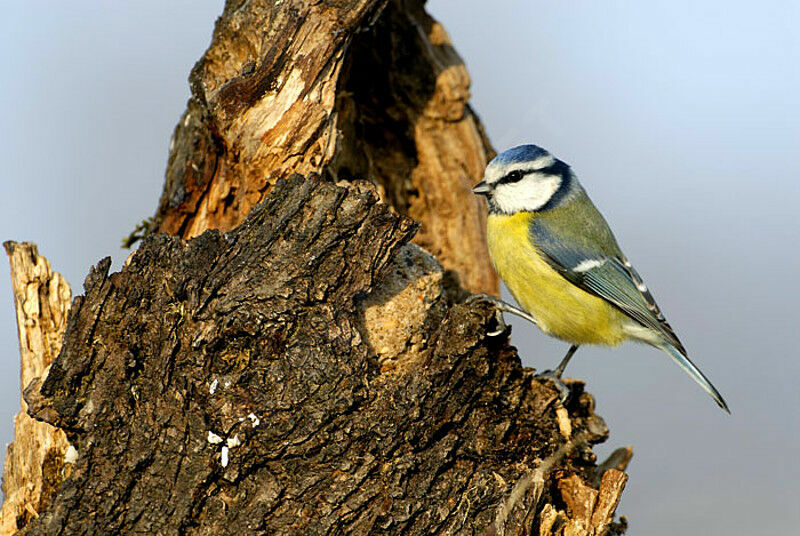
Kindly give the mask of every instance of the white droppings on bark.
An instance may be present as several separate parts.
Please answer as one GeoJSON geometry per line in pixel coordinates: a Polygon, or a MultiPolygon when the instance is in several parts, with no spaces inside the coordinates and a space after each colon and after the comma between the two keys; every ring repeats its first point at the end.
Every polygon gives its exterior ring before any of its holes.
{"type": "Polygon", "coordinates": [[[252,427],[255,428],[260,424],[260,419],[255,414],[251,412],[248,416],[252,423],[252,427]]]}
{"type": "Polygon", "coordinates": [[[64,458],[64,462],[67,464],[73,464],[78,461],[79,455],[77,450],[73,445],[69,445],[65,453],[64,458]]]}

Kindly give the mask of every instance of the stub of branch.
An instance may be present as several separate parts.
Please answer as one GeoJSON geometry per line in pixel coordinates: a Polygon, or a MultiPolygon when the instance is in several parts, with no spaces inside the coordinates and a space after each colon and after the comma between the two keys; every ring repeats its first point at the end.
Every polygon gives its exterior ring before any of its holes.
{"type": "MultiPolygon", "coordinates": [[[[543,515],[541,506],[565,503],[556,481],[571,477],[587,488],[596,468],[590,446],[607,438],[608,431],[593,411],[592,398],[576,386],[566,408],[573,439],[566,441],[557,420],[558,394],[523,367],[505,335],[491,337],[495,314],[487,304],[455,304],[442,286],[440,268],[423,250],[408,245],[417,225],[381,204],[371,187],[295,177],[280,182],[243,224],[225,235],[212,230],[188,242],[164,235],[148,238],[119,273],[109,274],[109,261],[101,261],[86,279],[84,296],[75,298],[62,350],[43,382],[25,390],[31,414],[65,430],[79,454],[72,472],[44,511],[27,525],[25,534],[165,533],[198,534],[486,534],[490,529],[506,535],[530,534],[543,515]],[[522,488],[532,471],[539,475],[535,495],[522,488]],[[511,496],[514,501],[498,528],[496,515],[511,496]],[[411,330],[420,336],[407,345],[394,344],[411,330]]],[[[604,478],[590,520],[594,528],[606,522],[616,503],[604,478]]]]}
{"type": "Polygon", "coordinates": [[[624,446],[616,449],[609,455],[607,459],[598,465],[595,470],[595,475],[592,483],[595,487],[600,485],[602,478],[609,469],[616,469],[617,471],[624,472],[633,456],[633,450],[631,446],[624,446]]]}
{"type": "MultiPolygon", "coordinates": [[[[47,368],[60,351],[71,299],[70,287],[60,274],[52,271],[48,260],[40,255],[35,244],[10,242],[3,243],[11,264],[11,276],[18,329],[21,364],[21,384],[23,388],[46,373],[47,368]]],[[[22,398],[20,412],[15,418],[15,440],[7,449],[3,478],[4,502],[0,511],[0,536],[9,535],[24,527],[49,505],[51,499],[68,472],[65,462],[65,455],[69,446],[63,431],[48,424],[36,421],[27,415],[27,403],[22,398]]]]}

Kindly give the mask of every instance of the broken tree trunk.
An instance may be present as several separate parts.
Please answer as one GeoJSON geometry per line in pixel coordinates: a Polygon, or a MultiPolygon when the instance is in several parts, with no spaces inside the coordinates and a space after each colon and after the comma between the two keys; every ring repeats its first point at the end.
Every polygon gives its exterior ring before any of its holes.
{"type": "Polygon", "coordinates": [[[479,534],[600,535],[622,531],[612,518],[623,488],[629,450],[598,466],[590,447],[609,435],[582,383],[573,381],[568,406],[521,364],[505,333],[495,335],[494,313],[488,305],[460,303],[468,291],[497,291],[497,281],[485,253],[483,213],[470,192],[492,150],[467,102],[469,79],[445,34],[416,1],[256,1],[229,1],[217,23],[211,46],[191,74],[192,97],[171,143],[165,190],[144,242],[119,273],[109,274],[109,260],[101,261],[86,278],[84,295],[73,300],[62,350],[50,368],[28,384],[24,394],[32,416],[65,432],[73,449],[71,472],[56,463],[63,482],[14,526],[27,534],[161,533],[166,534],[479,534]]]}
{"type": "Polygon", "coordinates": [[[64,431],[78,454],[71,473],[43,511],[25,527],[25,534],[163,533],[168,534],[528,534],[543,520],[557,527],[577,526],[587,530],[564,534],[604,534],[608,530],[625,476],[614,469],[605,470],[599,490],[593,488],[597,468],[589,445],[605,439],[608,431],[593,410],[593,399],[574,383],[570,405],[563,411],[554,389],[534,379],[533,371],[523,369],[505,334],[492,337],[495,316],[488,305],[455,305],[443,285],[443,271],[427,252],[407,243],[417,227],[410,219],[391,213],[366,184],[340,186],[315,178],[294,177],[276,184],[271,195],[239,227],[224,235],[212,230],[187,243],[166,234],[148,238],[119,273],[108,275],[109,260],[101,261],[86,279],[84,294],[73,301],[63,348],[43,380],[34,380],[24,393],[32,415],[64,431]]]}
{"type": "Polygon", "coordinates": [[[431,252],[463,287],[472,292],[498,293],[498,281],[488,260],[485,239],[485,216],[470,188],[480,179],[491,149],[479,121],[469,106],[469,75],[442,27],[425,12],[421,1],[358,0],[353,2],[293,0],[278,2],[262,0],[249,2],[229,1],[216,25],[211,45],[190,75],[192,98],[172,138],[165,189],[151,229],[188,238],[213,228],[227,231],[239,223],[281,177],[322,171],[339,180],[367,178],[375,183],[383,201],[423,224],[414,241],[431,252]]]}
{"type": "MultiPolygon", "coordinates": [[[[42,376],[60,350],[71,299],[71,288],[59,273],[53,272],[47,259],[39,255],[35,244],[4,243],[11,265],[11,277],[17,321],[21,362],[20,380],[23,388],[32,381],[42,376]]],[[[0,535],[5,536],[26,525],[47,507],[52,496],[57,490],[70,468],[63,463],[69,445],[62,430],[35,420],[27,414],[28,406],[22,398],[20,412],[15,418],[15,440],[7,449],[2,487],[5,500],[0,511],[0,535]]]]}

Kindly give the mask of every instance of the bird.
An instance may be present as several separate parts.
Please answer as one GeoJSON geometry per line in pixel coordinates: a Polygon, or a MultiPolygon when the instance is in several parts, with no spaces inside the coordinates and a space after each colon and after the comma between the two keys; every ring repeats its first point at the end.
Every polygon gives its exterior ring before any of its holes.
{"type": "Polygon", "coordinates": [[[545,374],[555,381],[562,393],[565,389],[559,381],[567,364],[581,345],[617,346],[626,341],[640,342],[662,350],[711,396],[722,409],[731,413],[721,394],[689,358],[686,350],[665,318],[645,283],[621,250],[607,222],[592,202],[570,166],[537,145],[530,144],[513,147],[499,154],[488,163],[483,178],[471,191],[485,198],[488,206],[487,227],[487,244],[491,262],[520,308],[484,294],[476,297],[491,301],[499,310],[516,314],[534,323],[546,334],[570,343],[570,348],[556,369],[545,374]]]}

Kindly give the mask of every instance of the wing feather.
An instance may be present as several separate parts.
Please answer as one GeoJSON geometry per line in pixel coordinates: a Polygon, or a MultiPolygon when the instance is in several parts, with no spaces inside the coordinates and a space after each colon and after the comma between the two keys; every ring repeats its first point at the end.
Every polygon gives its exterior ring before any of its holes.
{"type": "Polygon", "coordinates": [[[642,279],[621,252],[603,217],[595,209],[588,214],[595,217],[590,221],[572,221],[570,226],[563,225],[563,219],[549,219],[538,216],[533,219],[530,230],[534,245],[553,268],[578,287],[605,300],[642,325],[655,331],[685,355],[685,350],[671,327],[667,322],[642,279]],[[574,224],[582,225],[587,232],[578,239],[569,239],[571,232],[563,232],[559,227],[574,229],[574,224]]]}

